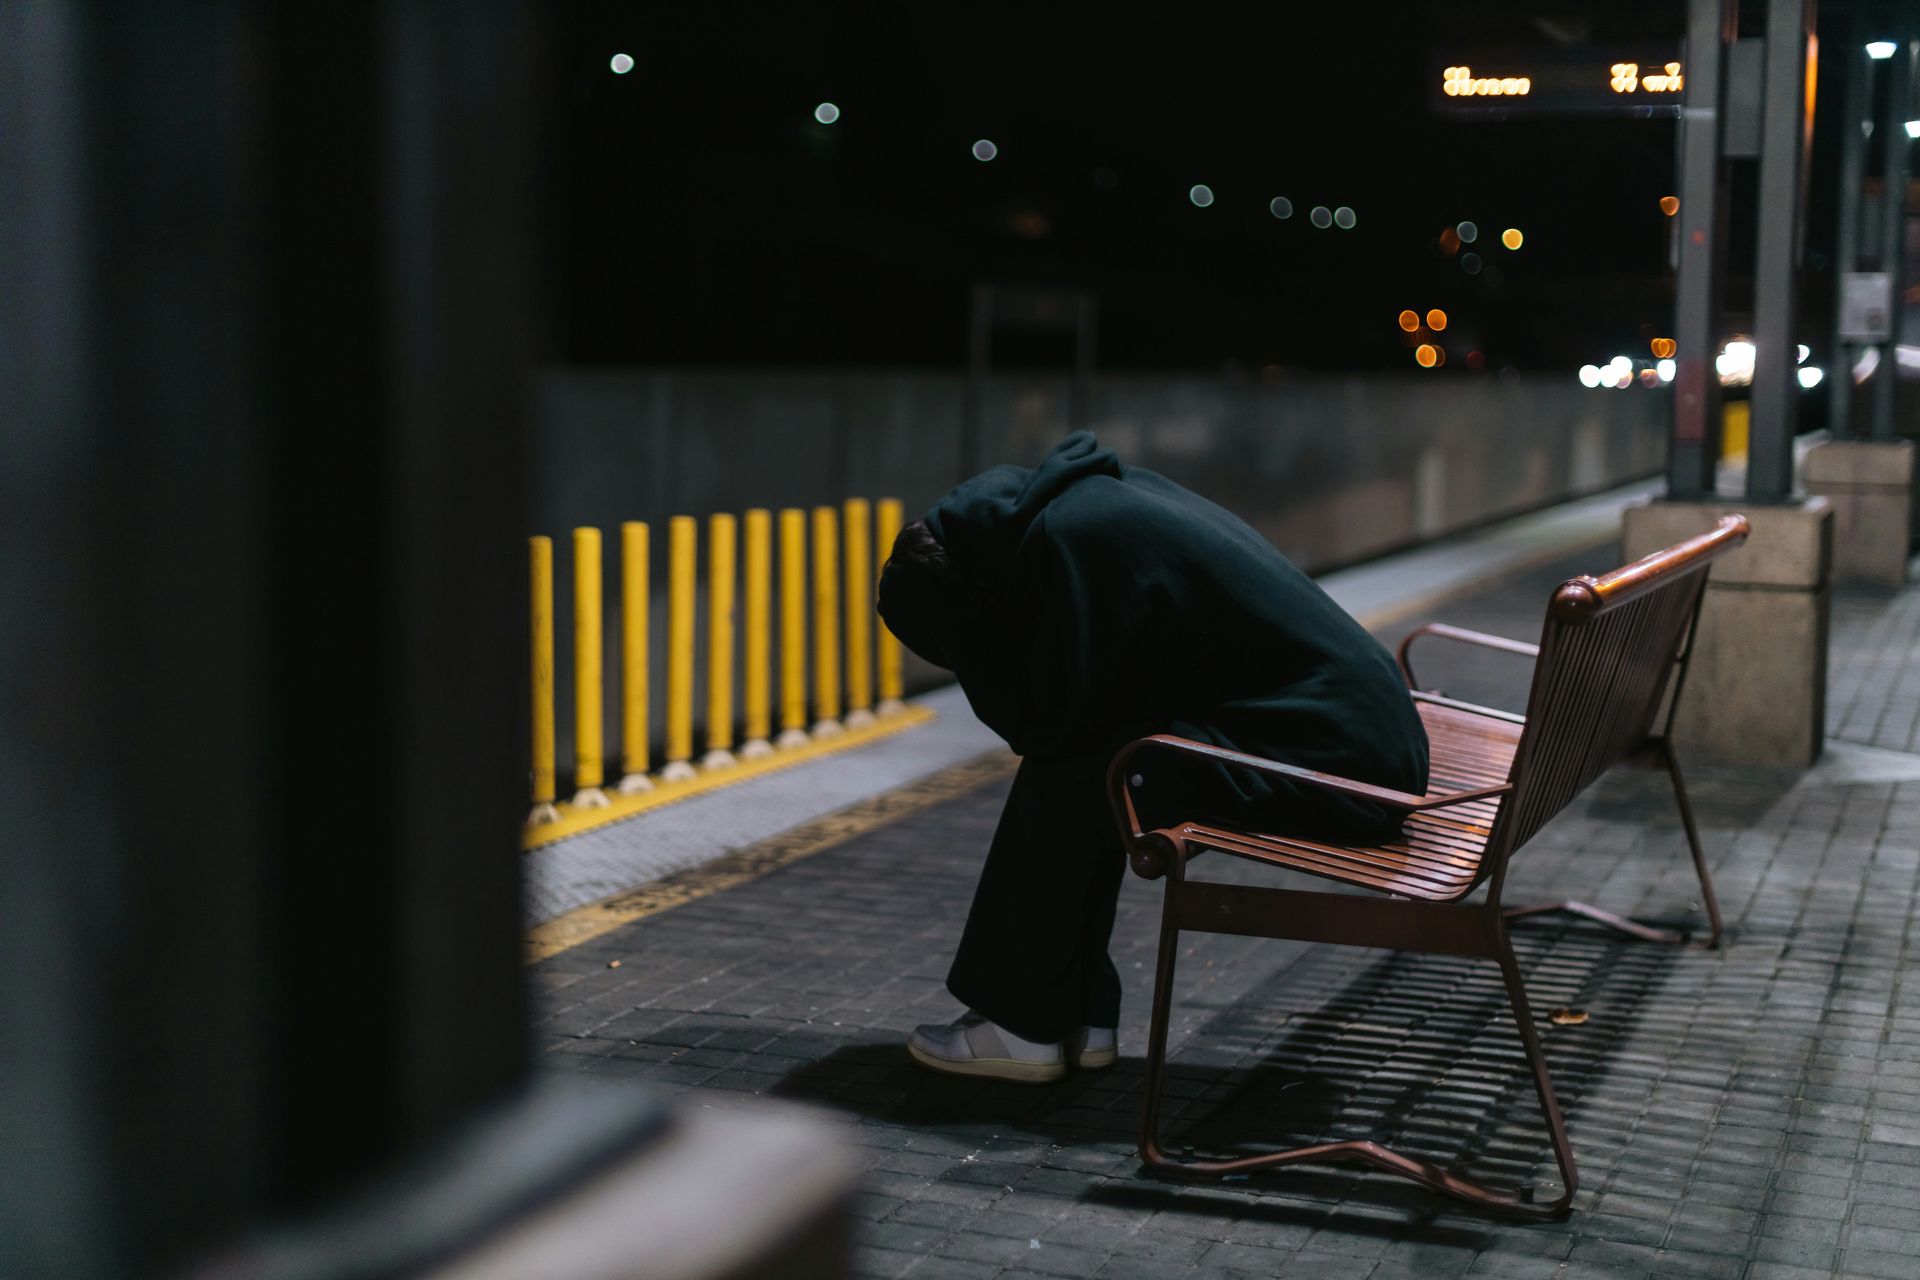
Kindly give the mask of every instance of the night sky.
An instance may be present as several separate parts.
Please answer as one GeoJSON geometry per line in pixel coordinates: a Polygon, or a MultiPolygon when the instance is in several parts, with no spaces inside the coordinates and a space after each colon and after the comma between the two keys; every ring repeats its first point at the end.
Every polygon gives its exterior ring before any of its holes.
{"type": "MultiPolygon", "coordinates": [[[[1506,368],[1567,372],[1667,331],[1673,293],[1661,196],[1676,191],[1672,119],[1575,118],[1461,122],[1434,111],[1431,88],[1443,55],[1636,44],[1677,50],[1685,8],[1677,2],[1653,5],[1385,5],[1305,6],[785,5],[777,7],[582,5],[563,11],[552,46],[547,250],[560,359],[576,363],[959,366],[965,361],[969,289],[977,281],[1094,291],[1099,302],[1098,368],[1207,370],[1272,378],[1313,371],[1414,369],[1395,316],[1404,308],[1448,312],[1449,376],[1506,368]],[[1462,219],[1477,223],[1484,270],[1470,276],[1436,239],[1462,219]],[[1354,209],[1354,229],[1312,227],[1313,205],[1354,209]],[[1525,232],[1518,253],[1497,243],[1506,226],[1525,232]],[[999,150],[984,164],[969,149],[983,137],[999,150]],[[820,102],[839,107],[835,124],[814,120],[820,102]],[[1276,195],[1293,202],[1286,221],[1268,211],[1276,195]],[[1210,208],[1189,199],[1195,183],[1211,187],[1210,208]],[[609,69],[616,52],[635,60],[627,75],[609,69]]],[[[1051,334],[998,344],[1004,362],[1065,364],[1069,340],[1051,334]]],[[[1750,179],[1736,184],[1735,224],[1751,217],[1750,179]]],[[[1810,305],[1825,294],[1817,254],[1808,277],[1810,305]]],[[[1822,234],[1818,155],[1813,245],[1822,234]]]]}

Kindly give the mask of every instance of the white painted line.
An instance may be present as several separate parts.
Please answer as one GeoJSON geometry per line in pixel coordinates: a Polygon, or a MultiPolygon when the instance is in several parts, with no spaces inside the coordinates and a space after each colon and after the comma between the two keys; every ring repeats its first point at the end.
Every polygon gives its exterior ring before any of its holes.
{"type": "Polygon", "coordinates": [[[1457,592],[1504,573],[1617,534],[1623,510],[1664,492],[1664,481],[1655,478],[1505,521],[1425,547],[1319,577],[1319,585],[1350,614],[1362,619],[1385,617],[1420,599],[1457,592]]]}

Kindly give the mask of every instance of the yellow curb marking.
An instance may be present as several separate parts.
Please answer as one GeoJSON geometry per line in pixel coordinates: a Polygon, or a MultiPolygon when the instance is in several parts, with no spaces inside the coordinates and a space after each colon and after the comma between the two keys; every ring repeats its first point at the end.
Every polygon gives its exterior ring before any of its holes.
{"type": "Polygon", "coordinates": [[[909,727],[929,723],[936,714],[928,708],[909,705],[897,714],[875,721],[872,725],[850,729],[837,736],[778,751],[774,755],[745,760],[725,769],[702,772],[686,781],[667,782],[657,779],[653,791],[630,795],[609,792],[606,807],[579,809],[560,803],[560,820],[527,827],[520,838],[523,851],[535,849],[722,786],[761,776],[869,743],[909,727]]]}
{"type": "Polygon", "coordinates": [[[576,909],[532,928],[526,940],[526,962],[541,961],[633,922],[751,880],[1012,775],[1019,760],[1008,752],[996,750],[853,804],[703,864],[576,909]]]}

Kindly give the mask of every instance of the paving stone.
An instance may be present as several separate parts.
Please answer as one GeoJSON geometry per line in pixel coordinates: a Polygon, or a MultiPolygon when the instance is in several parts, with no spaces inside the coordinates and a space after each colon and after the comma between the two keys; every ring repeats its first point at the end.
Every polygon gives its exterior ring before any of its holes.
{"type": "Polygon", "coordinates": [[[917,1268],[923,1260],[923,1255],[916,1252],[901,1252],[857,1244],[852,1261],[852,1271],[855,1276],[883,1278],[887,1280],[905,1276],[917,1268]]]}
{"type": "MultiPolygon", "coordinates": [[[[1786,772],[1690,768],[1689,782],[1730,933],[1717,952],[1648,946],[1554,917],[1515,926],[1514,940],[1536,1015],[1563,1004],[1588,1012],[1585,1025],[1540,1027],[1580,1166],[1582,1190],[1567,1221],[1539,1224],[1490,1217],[1397,1180],[1340,1167],[1293,1168],[1229,1183],[1192,1185],[1144,1176],[1133,1147],[1159,904],[1156,887],[1128,878],[1111,948],[1126,983],[1118,1066],[1039,1088],[950,1080],[917,1069],[899,1047],[909,1028],[959,1012],[941,986],[1006,784],[929,808],[749,882],[636,923],[532,967],[540,1067],[643,1085],[694,1103],[739,1108],[751,1094],[808,1104],[835,1118],[843,1148],[862,1170],[853,1198],[859,1275],[1455,1277],[1681,1276],[1731,1280],[1920,1275],[1920,1014],[1896,1001],[1920,922],[1920,782],[1803,781],[1786,772]]],[[[1190,934],[1177,969],[1167,1112],[1175,1148],[1239,1152],[1346,1136],[1381,1138],[1500,1185],[1554,1191],[1555,1171],[1497,972],[1484,962],[1190,934]]],[[[1513,861],[1511,900],[1573,896],[1656,920],[1688,919],[1699,896],[1664,776],[1620,769],[1591,788],[1513,861]]],[[[1920,751],[1920,586],[1888,598],[1834,597],[1832,733],[1885,751],[1920,751]],[[1889,719],[1875,709],[1903,698],[1914,705],[1889,719]]],[[[1536,634],[1544,595],[1585,556],[1443,607],[1439,619],[1520,637],[1536,634]]],[[[1511,706],[1523,695],[1507,657],[1435,648],[1426,666],[1456,696],[1511,706]]],[[[1273,883],[1260,869],[1210,855],[1195,873],[1240,883],[1273,883]]]]}

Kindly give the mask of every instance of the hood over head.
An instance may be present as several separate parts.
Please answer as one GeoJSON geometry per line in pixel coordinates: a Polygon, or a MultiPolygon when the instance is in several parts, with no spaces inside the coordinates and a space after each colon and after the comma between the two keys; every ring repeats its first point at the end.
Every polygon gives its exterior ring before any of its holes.
{"type": "Polygon", "coordinates": [[[1114,451],[1100,448],[1091,431],[1075,431],[1054,447],[1036,468],[1000,465],[958,484],[927,513],[924,521],[945,549],[956,572],[985,592],[994,593],[1006,586],[1020,545],[1034,521],[1053,499],[1078,481],[1095,476],[1121,477],[1124,469],[1114,451]]]}
{"type": "Polygon", "coordinates": [[[1124,469],[1113,451],[1100,448],[1090,432],[1078,430],[1053,448],[1039,466],[1030,469],[1009,465],[998,466],[957,485],[928,512],[923,521],[945,551],[946,563],[936,568],[906,557],[889,557],[879,585],[878,610],[893,635],[922,658],[956,672],[981,717],[1002,730],[1023,720],[1019,704],[1027,679],[1024,650],[1018,640],[1028,611],[1015,570],[1022,543],[1046,506],[1075,483],[1096,476],[1121,477],[1124,469]]]}

